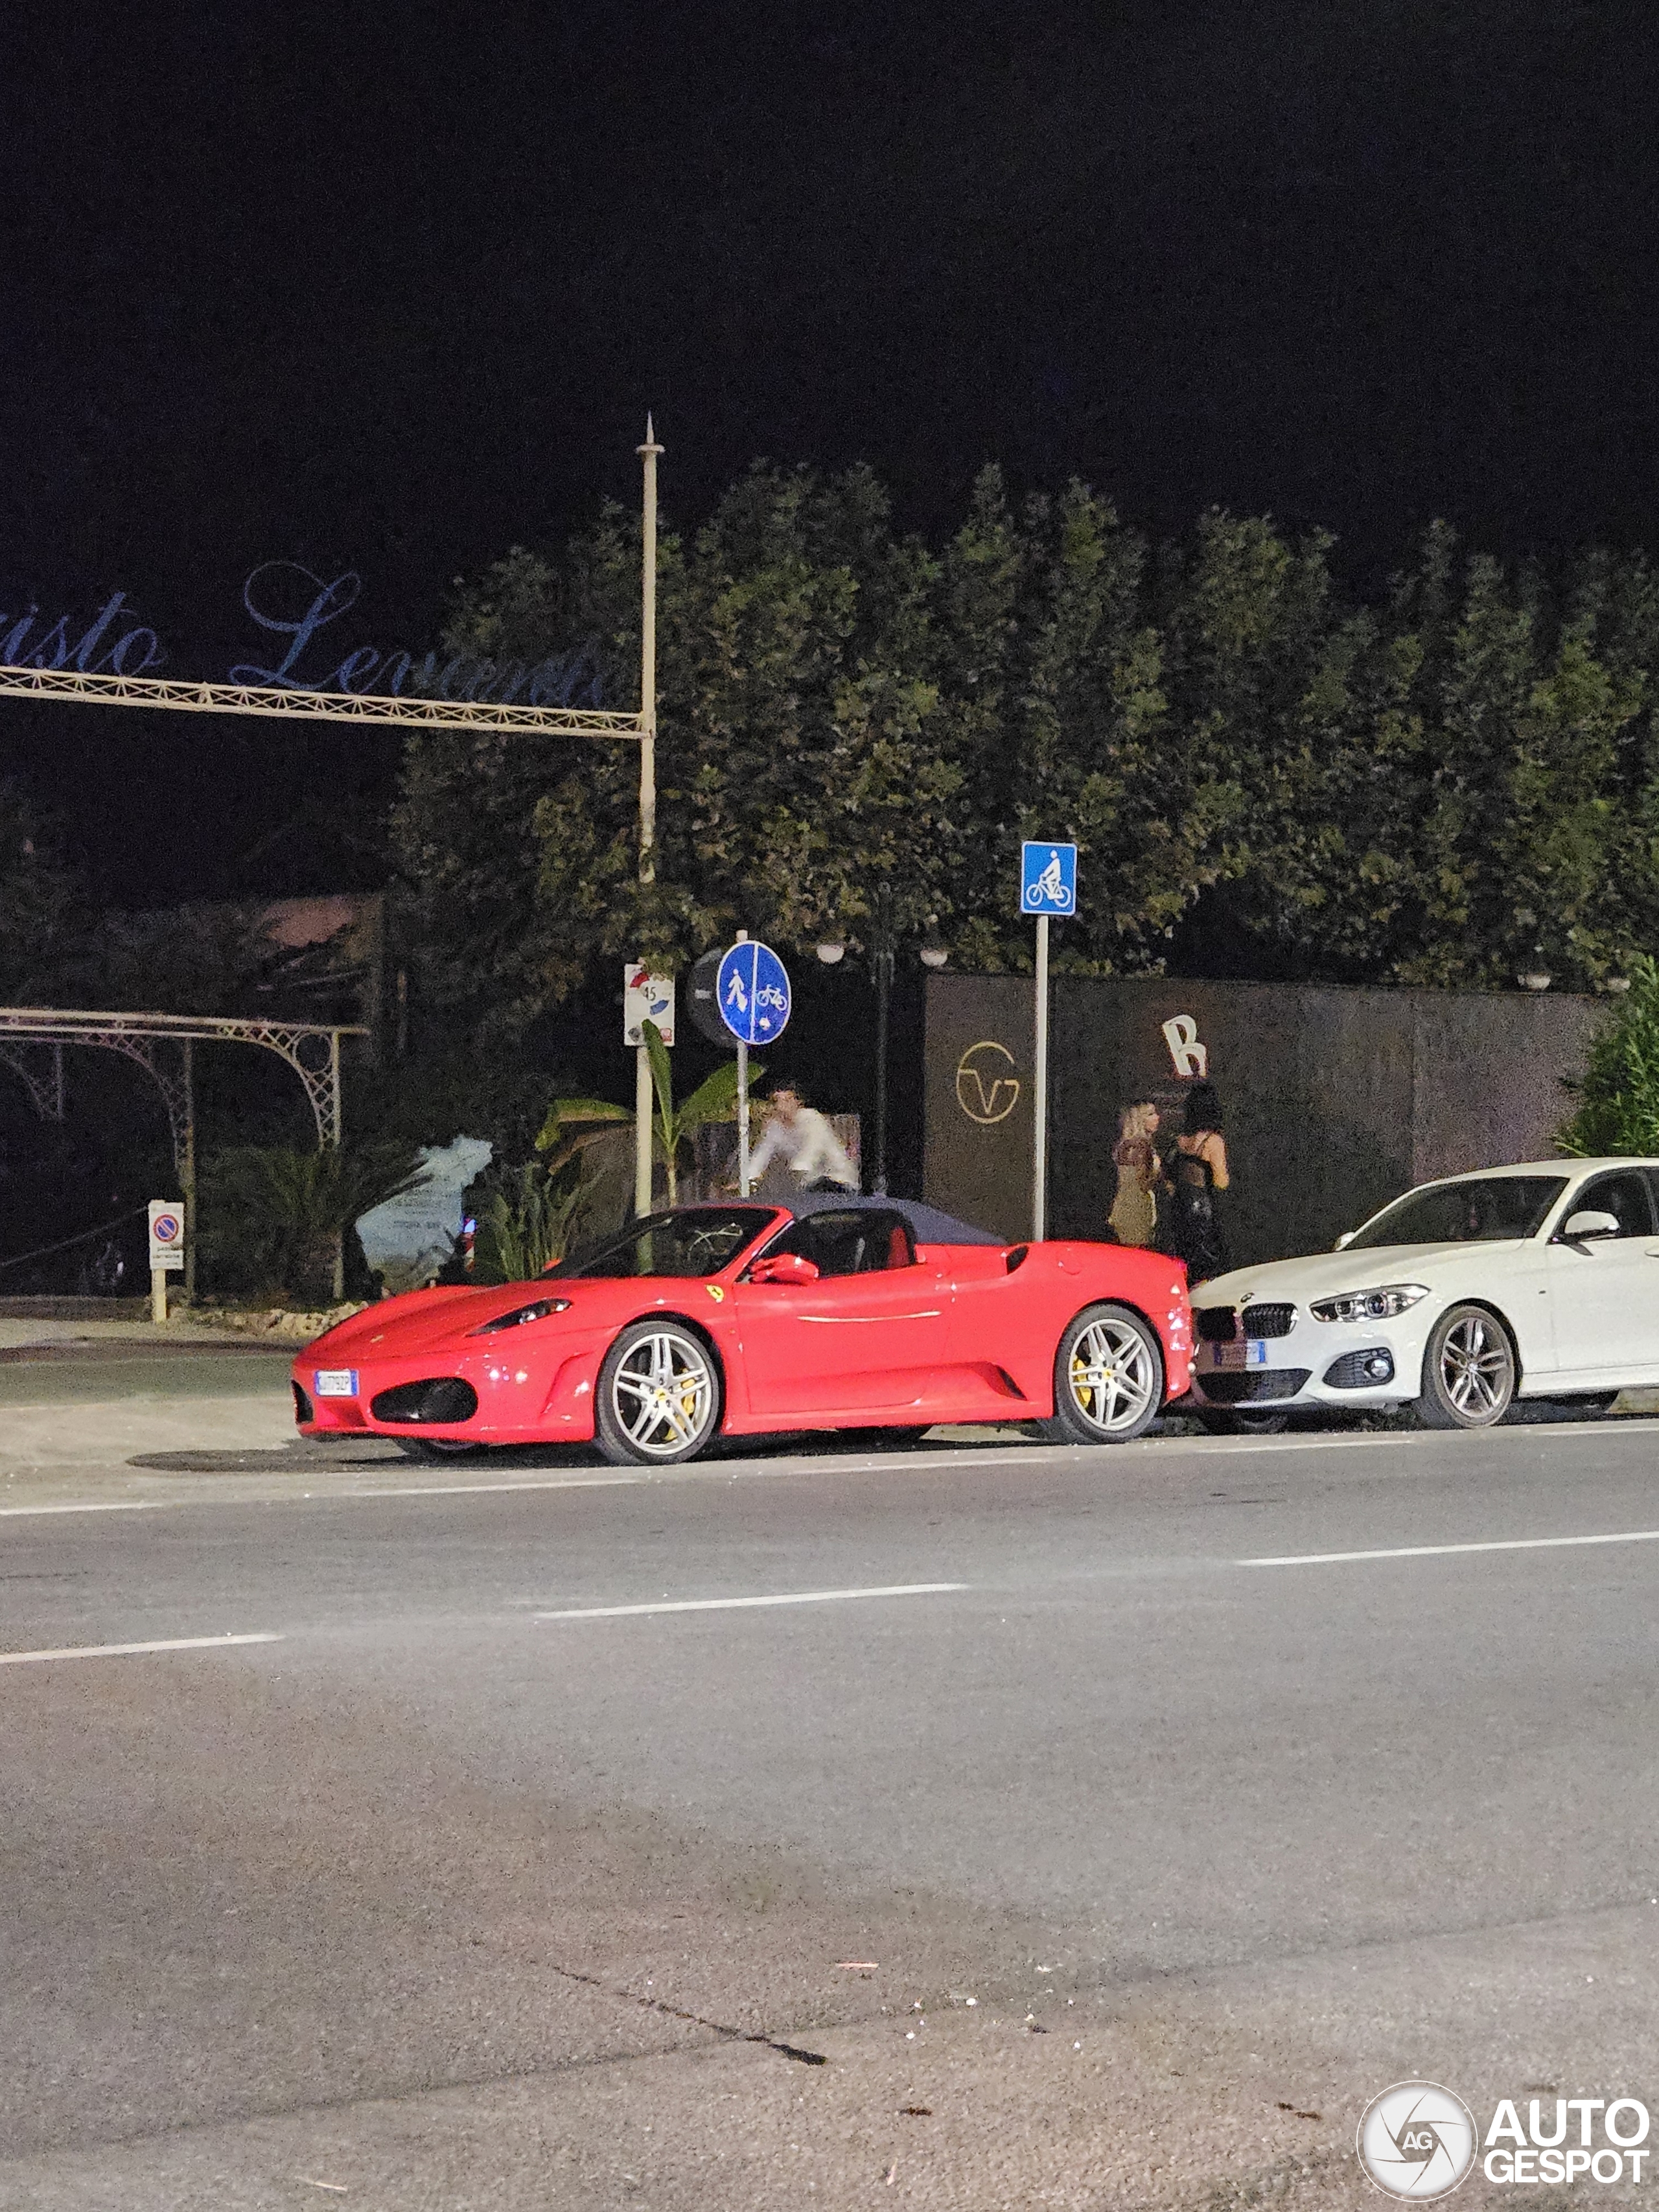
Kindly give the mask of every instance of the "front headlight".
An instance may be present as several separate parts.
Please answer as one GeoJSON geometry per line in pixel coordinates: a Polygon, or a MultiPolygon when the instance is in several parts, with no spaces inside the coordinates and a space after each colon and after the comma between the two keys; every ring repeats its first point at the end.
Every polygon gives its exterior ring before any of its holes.
{"type": "Polygon", "coordinates": [[[544,1298],[497,1316],[482,1324],[469,1334],[475,1335],[495,1333],[538,1321],[568,1310],[572,1302],[562,1298],[544,1298]]]}
{"type": "Polygon", "coordinates": [[[1348,1322],[1383,1320],[1397,1316],[1428,1295],[1427,1285],[1404,1284],[1365,1290],[1311,1304],[1309,1310],[1316,1319],[1328,1322],[1348,1322]]]}

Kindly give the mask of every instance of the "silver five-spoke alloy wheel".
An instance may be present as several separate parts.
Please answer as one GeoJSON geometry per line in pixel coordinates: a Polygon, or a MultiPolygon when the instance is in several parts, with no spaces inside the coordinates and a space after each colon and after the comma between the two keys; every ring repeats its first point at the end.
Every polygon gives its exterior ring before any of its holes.
{"type": "Polygon", "coordinates": [[[706,1443],[719,1423],[720,1385],[715,1364],[707,1346],[690,1331],[665,1323],[647,1322],[635,1324],[617,1339],[602,1367],[598,1394],[597,1425],[599,1448],[614,1462],[665,1463],[693,1456],[706,1443]]]}
{"type": "Polygon", "coordinates": [[[1119,1442],[1142,1434],[1160,1408],[1164,1387],[1164,1363],[1158,1341],[1145,1319],[1127,1307],[1109,1304],[1088,1310],[1074,1320],[1062,1338],[1055,1365],[1055,1425],[1060,1434],[1073,1442],[1119,1442]]]}
{"type": "Polygon", "coordinates": [[[1476,1428],[1492,1426],[1502,1419],[1513,1401],[1517,1378],[1516,1361],[1511,1338],[1498,1317],[1481,1307],[1468,1305],[1452,1308],[1440,1321],[1431,1337],[1425,1355],[1423,1393],[1417,1410],[1430,1426],[1476,1428]]]}

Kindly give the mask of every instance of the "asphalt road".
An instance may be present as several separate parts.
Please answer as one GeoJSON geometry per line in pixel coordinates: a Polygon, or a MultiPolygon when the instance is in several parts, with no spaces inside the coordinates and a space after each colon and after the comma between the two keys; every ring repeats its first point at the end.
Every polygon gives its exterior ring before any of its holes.
{"type": "Polygon", "coordinates": [[[156,1510],[14,1511],[1,1526],[0,1843],[0,2209],[175,2212],[343,2203],[385,2209],[588,2206],[1356,2204],[1373,2201],[1351,2154],[1365,2097],[1403,2075],[1443,2080],[1474,2103],[1547,2091],[1659,2101],[1659,1425],[1643,1420],[1452,1437],[1394,1435],[742,1460],[645,1481],[579,1463],[459,1493],[387,1468],[378,1495],[186,1496],[156,1510]],[[104,1646],[265,1638],[107,1654],[104,1646]]]}

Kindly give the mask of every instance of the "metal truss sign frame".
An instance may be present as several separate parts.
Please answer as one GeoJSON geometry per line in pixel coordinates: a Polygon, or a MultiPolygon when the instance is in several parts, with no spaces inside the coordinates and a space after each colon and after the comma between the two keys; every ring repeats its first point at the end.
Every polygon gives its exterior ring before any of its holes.
{"type": "Polygon", "coordinates": [[[322,691],[20,666],[0,666],[0,694],[70,699],[86,702],[370,725],[459,733],[565,735],[638,742],[643,734],[641,715],[598,710],[322,691]]]}

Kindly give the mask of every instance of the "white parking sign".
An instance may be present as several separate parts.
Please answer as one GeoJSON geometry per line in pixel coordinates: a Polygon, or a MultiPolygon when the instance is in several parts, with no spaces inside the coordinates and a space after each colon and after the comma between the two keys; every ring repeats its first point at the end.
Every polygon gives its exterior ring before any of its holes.
{"type": "Polygon", "coordinates": [[[185,1267],[185,1218],[182,1206],[177,1202],[153,1200],[149,1203],[149,1265],[151,1271],[182,1271],[185,1267]]]}

